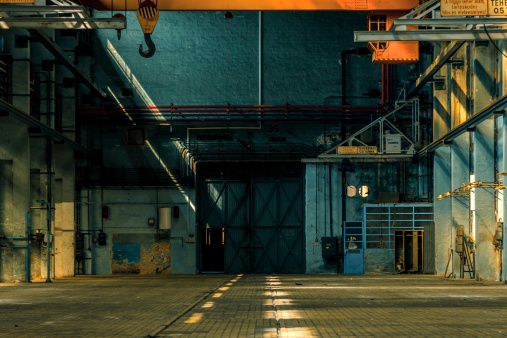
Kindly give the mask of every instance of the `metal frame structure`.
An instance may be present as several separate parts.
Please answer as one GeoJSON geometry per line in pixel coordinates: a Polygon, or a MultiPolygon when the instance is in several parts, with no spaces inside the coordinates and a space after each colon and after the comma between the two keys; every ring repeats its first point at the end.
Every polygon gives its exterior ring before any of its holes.
{"type": "Polygon", "coordinates": [[[0,109],[11,115],[17,120],[25,123],[26,125],[38,128],[42,131],[41,132],[56,141],[62,142],[68,146],[72,149],[83,154],[88,155],[89,151],[84,147],[69,138],[42,122],[29,115],[16,107],[1,99],[0,100],[0,109]]]}
{"type": "Polygon", "coordinates": [[[425,230],[425,226],[431,225],[433,221],[433,204],[424,203],[408,204],[403,203],[401,204],[363,204],[363,229],[365,249],[394,249],[394,230],[425,230]],[[368,246],[377,243],[378,247],[368,246]]]}
{"type": "Polygon", "coordinates": [[[412,159],[415,149],[415,145],[420,142],[420,125],[419,120],[420,116],[419,109],[419,102],[418,98],[405,101],[399,101],[399,106],[387,114],[380,117],[366,126],[354,133],[334,147],[319,155],[319,159],[338,159],[359,157],[362,159],[368,158],[373,159],[379,159],[381,155],[384,158],[397,160],[412,159]],[[379,127],[379,133],[377,143],[379,146],[378,154],[364,155],[366,154],[356,155],[349,155],[351,154],[341,155],[336,152],[340,146],[358,144],[362,146],[369,146],[357,138],[362,133],[374,127],[379,127]],[[412,109],[411,110],[413,140],[406,136],[396,127],[394,123],[389,120],[396,114],[408,108],[412,109]],[[393,131],[400,135],[408,147],[403,148],[399,154],[389,154],[385,152],[384,139],[388,131],[393,131]]]}
{"type": "Polygon", "coordinates": [[[354,42],[360,42],[383,41],[456,41],[499,40],[507,38],[507,30],[504,26],[507,22],[507,17],[484,18],[478,17],[464,17],[442,18],[440,14],[440,0],[431,0],[417,7],[406,15],[394,21],[390,31],[358,31],[354,32],[354,42]],[[408,26],[417,26],[419,29],[408,29],[408,26]]]}
{"type": "MultiPolygon", "coordinates": [[[[45,46],[74,76],[98,96],[106,98],[106,94],[85,74],[72,62],[68,58],[51,37],[45,33],[42,29],[114,29],[119,30],[127,28],[125,17],[105,18],[92,18],[84,6],[78,6],[71,1],[65,0],[59,1],[53,0],[54,5],[43,6],[28,4],[0,4],[0,29],[27,29],[29,33],[45,46]]],[[[18,120],[30,126],[39,128],[42,133],[69,146],[73,150],[87,155],[89,150],[63,135],[51,127],[34,118],[3,100],[0,100],[0,107],[18,120]]]]}
{"type": "Polygon", "coordinates": [[[434,151],[443,145],[448,144],[465,132],[473,132],[475,127],[495,114],[504,114],[504,110],[507,109],[507,94],[469,119],[453,129],[443,136],[439,138],[417,152],[414,159],[418,160],[429,153],[434,151]]]}
{"type": "Polygon", "coordinates": [[[0,4],[0,29],[126,29],[126,19],[121,17],[107,18],[92,18],[84,6],[79,6],[69,1],[66,2],[60,2],[54,5],[40,6],[25,4],[0,4]]]}
{"type": "Polygon", "coordinates": [[[74,2],[66,0],[60,1],[53,0],[54,5],[39,6],[28,4],[0,4],[0,29],[26,29],[35,37],[61,62],[84,84],[93,92],[100,96],[105,98],[106,94],[86,75],[81,72],[66,56],[60,48],[42,29],[115,29],[119,31],[126,28],[126,20],[124,16],[117,16],[113,18],[92,18],[85,7],[76,5],[74,2]]]}

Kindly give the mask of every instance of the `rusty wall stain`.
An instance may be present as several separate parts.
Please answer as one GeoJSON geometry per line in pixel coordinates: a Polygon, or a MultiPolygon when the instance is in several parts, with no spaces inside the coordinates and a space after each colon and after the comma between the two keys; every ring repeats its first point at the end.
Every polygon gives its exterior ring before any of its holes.
{"type": "Polygon", "coordinates": [[[140,274],[153,274],[155,273],[170,274],[171,255],[170,254],[170,242],[159,242],[153,244],[149,250],[141,249],[140,270],[140,274]]]}
{"type": "Polygon", "coordinates": [[[139,274],[141,269],[140,268],[140,263],[133,263],[133,264],[126,259],[122,260],[124,261],[120,261],[112,260],[112,273],[115,274],[139,274]]]}

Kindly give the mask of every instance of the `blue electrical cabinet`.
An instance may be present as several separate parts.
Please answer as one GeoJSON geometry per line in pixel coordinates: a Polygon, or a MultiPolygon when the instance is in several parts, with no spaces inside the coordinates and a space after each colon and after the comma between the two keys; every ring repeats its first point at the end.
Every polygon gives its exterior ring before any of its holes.
{"type": "Polygon", "coordinates": [[[344,246],[343,250],[344,256],[344,274],[364,274],[364,246],[363,225],[361,221],[348,221],[344,223],[344,246]]]}

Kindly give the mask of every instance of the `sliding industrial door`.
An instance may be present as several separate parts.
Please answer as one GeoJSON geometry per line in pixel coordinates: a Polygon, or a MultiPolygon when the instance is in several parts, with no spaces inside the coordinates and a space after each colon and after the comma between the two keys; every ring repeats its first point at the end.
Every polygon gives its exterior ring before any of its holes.
{"type": "Polygon", "coordinates": [[[242,180],[208,179],[201,181],[200,188],[198,217],[201,236],[201,272],[217,272],[221,270],[226,273],[304,273],[303,191],[300,177],[284,179],[256,179],[242,180]]]}

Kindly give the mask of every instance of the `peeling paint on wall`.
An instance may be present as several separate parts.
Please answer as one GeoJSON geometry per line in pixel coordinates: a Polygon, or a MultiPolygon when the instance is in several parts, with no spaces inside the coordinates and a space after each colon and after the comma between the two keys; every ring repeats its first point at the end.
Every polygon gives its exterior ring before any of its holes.
{"type": "Polygon", "coordinates": [[[170,254],[170,242],[158,242],[150,245],[148,249],[143,247],[149,246],[145,243],[142,247],[140,243],[117,243],[113,245],[111,265],[113,274],[151,274],[160,273],[169,274],[171,261],[170,254]]]}
{"type": "Polygon", "coordinates": [[[112,256],[112,274],[140,274],[140,244],[136,243],[119,243],[113,245],[112,256]]]}
{"type": "Polygon", "coordinates": [[[151,250],[141,250],[141,273],[149,274],[152,273],[157,273],[170,274],[171,259],[170,252],[170,242],[160,242],[152,245],[151,250]]]}

